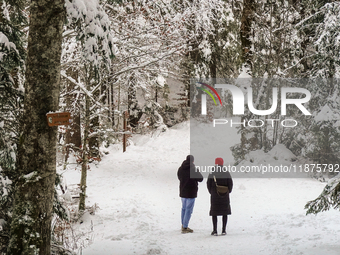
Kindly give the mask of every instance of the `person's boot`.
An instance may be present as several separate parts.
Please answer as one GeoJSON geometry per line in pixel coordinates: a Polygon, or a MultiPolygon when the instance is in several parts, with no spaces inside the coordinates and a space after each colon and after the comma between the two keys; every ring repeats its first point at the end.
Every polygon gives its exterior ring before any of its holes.
{"type": "Polygon", "coordinates": [[[211,234],[211,235],[216,236],[218,235],[216,230],[213,230],[211,234]]]}
{"type": "Polygon", "coordinates": [[[226,229],[222,229],[222,235],[226,235],[226,229]]]}
{"type": "Polygon", "coordinates": [[[186,228],[182,227],[182,232],[183,234],[188,233],[193,233],[193,230],[188,227],[186,228]]]}

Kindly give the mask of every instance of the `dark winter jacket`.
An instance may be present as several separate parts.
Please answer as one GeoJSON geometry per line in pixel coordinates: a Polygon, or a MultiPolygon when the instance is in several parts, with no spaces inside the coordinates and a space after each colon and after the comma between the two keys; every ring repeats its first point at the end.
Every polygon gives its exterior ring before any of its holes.
{"type": "Polygon", "coordinates": [[[180,182],[179,192],[179,196],[183,198],[195,198],[197,197],[198,187],[198,182],[202,182],[203,181],[203,177],[200,172],[195,173],[195,166],[193,162],[193,157],[187,157],[187,158],[178,169],[177,175],[180,182]],[[190,177],[190,169],[192,174],[190,177]]]}
{"type": "Polygon", "coordinates": [[[210,216],[227,215],[231,215],[230,199],[229,195],[232,191],[233,186],[233,182],[231,176],[229,172],[224,172],[220,171],[222,172],[217,172],[209,174],[207,182],[207,186],[208,190],[211,195],[210,202],[211,202],[210,215],[210,216]],[[216,186],[213,176],[215,175],[216,179],[217,185],[227,186],[230,192],[222,196],[217,193],[216,186]]]}

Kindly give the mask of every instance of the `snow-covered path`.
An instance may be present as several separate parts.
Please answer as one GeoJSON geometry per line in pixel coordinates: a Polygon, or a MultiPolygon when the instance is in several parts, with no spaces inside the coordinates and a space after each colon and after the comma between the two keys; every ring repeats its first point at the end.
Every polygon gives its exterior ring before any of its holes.
{"type": "MultiPolygon", "coordinates": [[[[339,212],[332,210],[315,216],[311,215],[305,216],[304,204],[318,196],[325,184],[311,179],[234,179],[234,188],[231,198],[232,214],[229,218],[227,236],[211,236],[212,224],[209,215],[209,195],[206,188],[206,180],[200,183],[198,196],[189,226],[195,231],[191,234],[180,234],[180,216],[181,204],[178,194],[178,182],[176,174],[178,168],[189,152],[189,123],[184,123],[156,137],[134,137],[134,145],[129,146],[126,153],[111,148],[110,154],[106,155],[98,166],[92,166],[88,174],[87,205],[97,203],[99,207],[95,215],[85,215],[80,228],[88,229],[93,222],[93,243],[82,251],[83,255],[130,254],[231,254],[239,255],[248,254],[319,254],[339,254],[340,221],[339,212]]],[[[65,174],[68,183],[78,183],[80,179],[80,171],[68,170],[65,174]]],[[[219,218],[219,232],[221,231],[219,218]]],[[[227,160],[230,155],[226,155],[227,160]]]]}

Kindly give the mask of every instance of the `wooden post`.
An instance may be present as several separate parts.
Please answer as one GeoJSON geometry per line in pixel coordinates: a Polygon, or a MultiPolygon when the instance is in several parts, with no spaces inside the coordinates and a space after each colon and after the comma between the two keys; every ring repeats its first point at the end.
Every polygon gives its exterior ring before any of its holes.
{"type": "Polygon", "coordinates": [[[123,152],[127,151],[126,150],[126,147],[127,137],[125,133],[127,130],[127,123],[128,113],[126,110],[124,113],[124,121],[123,126],[124,130],[123,139],[123,152]]]}

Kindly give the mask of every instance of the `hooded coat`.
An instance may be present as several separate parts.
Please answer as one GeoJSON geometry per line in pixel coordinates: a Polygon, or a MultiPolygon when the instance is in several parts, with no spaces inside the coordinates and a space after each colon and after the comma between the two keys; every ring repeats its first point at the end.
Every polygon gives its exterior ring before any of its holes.
{"type": "Polygon", "coordinates": [[[203,177],[200,172],[195,172],[194,158],[192,155],[188,155],[186,159],[179,168],[177,174],[177,176],[180,182],[179,191],[179,196],[183,198],[195,198],[197,197],[198,187],[198,182],[202,182],[203,181],[203,177]],[[190,170],[191,172],[191,177],[190,174],[190,170]]]}
{"type": "Polygon", "coordinates": [[[229,195],[232,191],[233,186],[233,182],[230,174],[227,170],[226,172],[220,172],[210,173],[208,177],[207,183],[207,187],[209,192],[211,195],[210,200],[211,204],[210,211],[209,215],[212,216],[227,215],[231,215],[230,199],[229,195]],[[227,186],[229,190],[229,192],[222,196],[217,193],[216,185],[213,176],[217,177],[216,178],[217,185],[227,186]]]}

